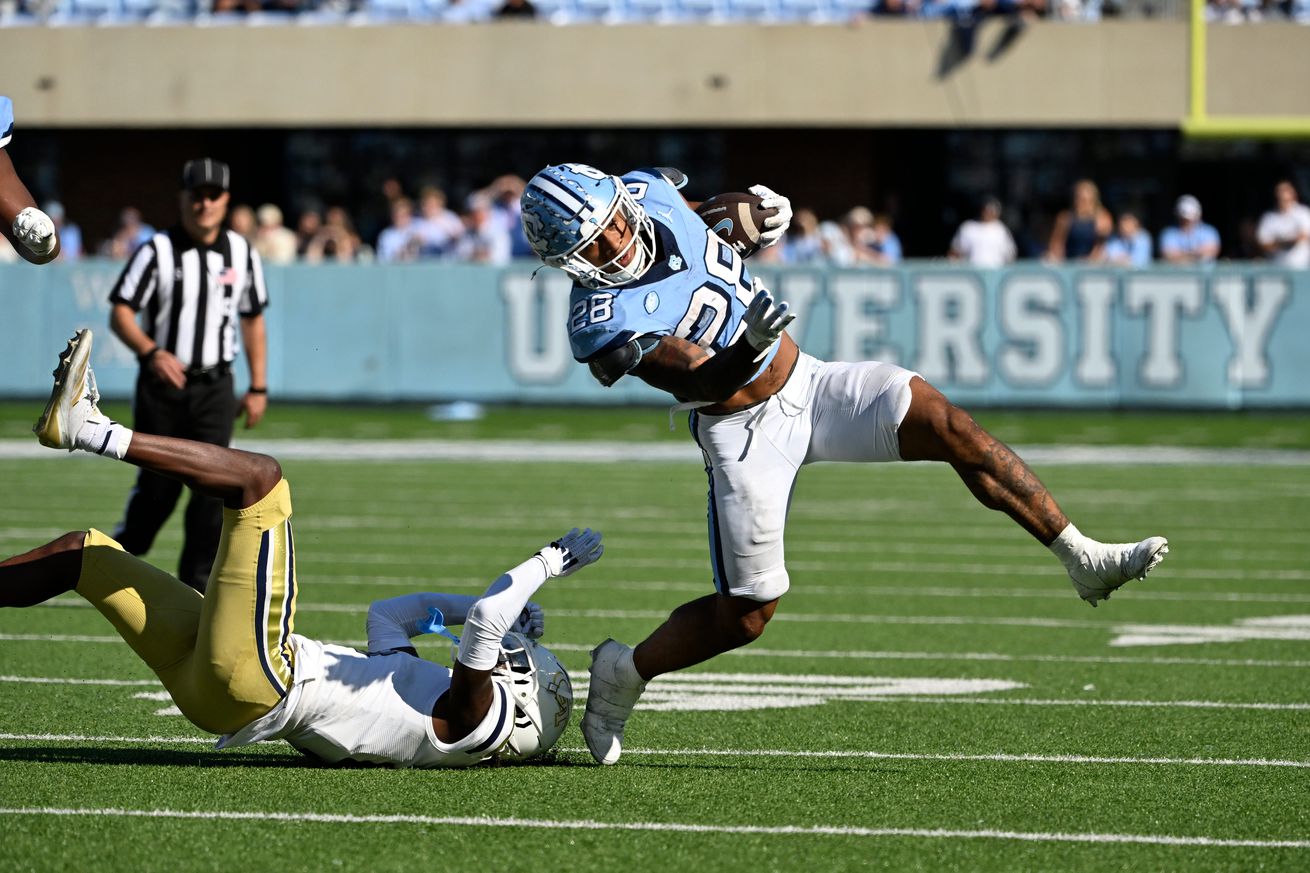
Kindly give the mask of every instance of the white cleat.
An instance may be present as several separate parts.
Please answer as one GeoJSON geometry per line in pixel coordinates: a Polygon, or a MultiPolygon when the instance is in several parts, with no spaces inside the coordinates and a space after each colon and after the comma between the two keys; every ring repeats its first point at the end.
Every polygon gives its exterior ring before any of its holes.
{"type": "Polygon", "coordinates": [[[625,725],[646,685],[639,677],[634,681],[631,677],[637,675],[631,659],[632,648],[608,638],[593,650],[588,695],[581,729],[588,748],[596,761],[603,765],[611,765],[617,762],[621,754],[625,725]]]}
{"type": "Polygon", "coordinates": [[[1069,570],[1070,579],[1080,597],[1094,607],[1102,600],[1108,599],[1111,593],[1130,580],[1142,579],[1163,560],[1169,549],[1165,537],[1151,537],[1137,543],[1109,544],[1093,542],[1080,558],[1079,565],[1069,570]]]}
{"type": "Polygon", "coordinates": [[[59,356],[59,363],[54,371],[54,385],[48,404],[33,430],[42,445],[52,448],[75,449],[75,437],[87,420],[101,420],[105,418],[97,406],[99,396],[94,377],[89,365],[93,339],[91,329],[79,330],[70,340],[66,348],[59,356]]]}

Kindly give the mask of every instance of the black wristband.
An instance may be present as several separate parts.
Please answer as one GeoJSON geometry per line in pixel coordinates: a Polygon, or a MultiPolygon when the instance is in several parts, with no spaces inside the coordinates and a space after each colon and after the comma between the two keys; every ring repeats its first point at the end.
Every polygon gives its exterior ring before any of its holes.
{"type": "Polygon", "coordinates": [[[251,394],[263,395],[267,394],[267,387],[259,387],[257,388],[252,386],[247,389],[247,392],[251,394]]]}
{"type": "Polygon", "coordinates": [[[156,345],[146,352],[141,354],[137,357],[139,364],[144,365],[157,353],[161,350],[160,346],[156,345]]]}

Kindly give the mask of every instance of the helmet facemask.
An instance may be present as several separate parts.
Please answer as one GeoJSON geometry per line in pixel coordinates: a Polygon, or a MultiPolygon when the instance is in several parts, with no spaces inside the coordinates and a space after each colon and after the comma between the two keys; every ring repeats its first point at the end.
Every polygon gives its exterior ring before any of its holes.
{"type": "Polygon", "coordinates": [[[617,196],[609,211],[598,221],[590,222],[596,229],[584,238],[570,251],[550,262],[552,266],[560,267],[582,285],[595,289],[621,286],[641,278],[655,261],[655,237],[653,223],[622,182],[616,178],[617,196]],[[582,255],[582,251],[592,244],[614,223],[616,216],[621,216],[630,233],[628,240],[611,258],[600,264],[594,264],[582,255]]]}
{"type": "Polygon", "coordinates": [[[570,678],[553,654],[535,641],[517,633],[509,633],[502,642],[501,658],[492,672],[495,679],[505,686],[514,707],[514,726],[498,757],[506,760],[521,761],[542,753],[553,747],[567,726],[572,711],[573,693],[570,678]]]}

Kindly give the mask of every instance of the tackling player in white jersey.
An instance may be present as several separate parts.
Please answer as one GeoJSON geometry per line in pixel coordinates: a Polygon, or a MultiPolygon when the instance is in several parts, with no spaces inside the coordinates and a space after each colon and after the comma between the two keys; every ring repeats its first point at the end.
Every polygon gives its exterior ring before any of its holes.
{"type": "MultiPolygon", "coordinates": [[[[1080,534],[1026,463],[916,373],[885,362],[828,363],[804,354],[785,331],[794,316],[751,276],[733,249],[708,229],[679,192],[686,176],[668,167],[634,171],[620,178],[579,163],[546,167],[529,182],[521,199],[525,235],[545,264],[562,269],[574,278],[568,327],[574,354],[606,386],[630,373],[692,407],[689,426],[703,453],[709,480],[709,530],[715,593],[683,605],[634,649],[610,639],[593,650],[590,688],[581,730],[595,759],[606,765],[619,760],[624,727],[648,679],[693,665],[758,639],[790,584],[784,562],[783,533],[793,487],[801,465],[819,461],[941,461],[951,465],[983,505],[1006,513],[1061,559],[1079,596],[1094,606],[1130,579],[1143,578],[1167,553],[1166,539],[1154,536],[1136,543],[1104,544],[1080,534]]],[[[760,239],[766,246],[778,242],[792,214],[786,198],[758,185],[751,190],[775,210],[760,239]]]]}
{"type": "Polygon", "coordinates": [[[373,603],[368,612],[368,653],[312,640],[293,632],[297,585],[289,487],[273,457],[132,431],[100,414],[94,377],[88,365],[92,336],[79,331],[61,356],[50,401],[35,430],[43,445],[114,457],[173,478],[224,501],[223,534],[205,595],[125,551],[96,529],[71,532],[39,548],[0,563],[0,606],[27,607],[74,590],[98,609],[159,678],[182,713],[200,729],[220,735],[219,749],[278,738],[328,763],[347,761],[423,768],[468,766],[493,757],[522,760],[549,750],[567,726],[573,698],[569,677],[555,657],[539,643],[544,621],[541,608],[528,599],[549,578],[568,575],[600,558],[603,548],[599,532],[573,530],[495,580],[482,596],[418,593],[373,603]],[[453,668],[419,658],[409,639],[424,633],[444,633],[447,624],[464,626],[453,668]]]}
{"type": "Polygon", "coordinates": [[[5,148],[13,137],[14,120],[12,103],[8,97],[0,96],[0,233],[10,242],[21,257],[34,264],[43,264],[54,260],[59,255],[59,241],[53,222],[47,214],[37,208],[35,201],[17,174],[5,148]]]}

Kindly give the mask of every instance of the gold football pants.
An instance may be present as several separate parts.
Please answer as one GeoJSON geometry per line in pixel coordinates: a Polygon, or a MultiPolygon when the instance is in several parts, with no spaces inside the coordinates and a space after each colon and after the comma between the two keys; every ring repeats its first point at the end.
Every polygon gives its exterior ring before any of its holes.
{"type": "Polygon", "coordinates": [[[225,508],[221,539],[205,597],[165,572],[125,552],[115,540],[92,528],[86,536],[77,592],[100,610],[139,657],[155,672],[183,714],[200,729],[217,734],[232,733],[266,713],[286,695],[293,677],[293,653],[289,642],[297,595],[289,486],[284,479],[255,505],[239,510],[225,508]]]}

